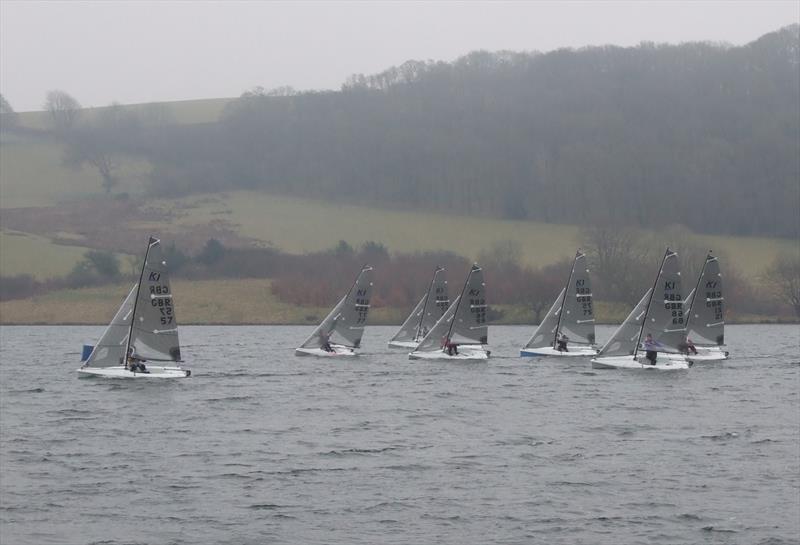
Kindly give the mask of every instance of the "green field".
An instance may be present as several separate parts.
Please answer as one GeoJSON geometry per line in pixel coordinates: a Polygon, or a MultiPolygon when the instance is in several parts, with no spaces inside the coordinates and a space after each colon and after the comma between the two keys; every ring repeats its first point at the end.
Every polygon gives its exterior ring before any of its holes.
{"type": "MultiPolygon", "coordinates": [[[[574,226],[451,215],[429,212],[396,211],[307,200],[256,192],[240,192],[159,201],[158,206],[170,211],[177,217],[176,224],[197,225],[217,221],[227,222],[243,235],[292,253],[300,253],[331,248],[341,239],[355,246],[370,240],[384,244],[393,252],[409,252],[431,250],[449,250],[475,260],[481,251],[491,248],[493,244],[511,241],[518,243],[525,263],[535,266],[547,265],[572,256],[579,244],[579,228],[574,226]]],[[[693,235],[694,242],[726,256],[739,271],[751,278],[757,278],[778,254],[798,252],[796,242],[784,239],[703,235],[693,235]]]]}
{"type": "Polygon", "coordinates": [[[11,276],[21,274],[30,274],[40,280],[64,275],[70,272],[76,263],[81,260],[87,248],[76,246],[68,246],[58,245],[45,238],[34,235],[21,233],[0,231],[0,276],[11,276]]]}

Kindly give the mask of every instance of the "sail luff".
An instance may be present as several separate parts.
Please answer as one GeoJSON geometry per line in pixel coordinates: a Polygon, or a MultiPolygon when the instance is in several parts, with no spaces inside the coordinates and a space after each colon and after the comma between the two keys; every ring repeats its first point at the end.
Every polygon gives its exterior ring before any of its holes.
{"type": "Polygon", "coordinates": [[[411,322],[416,320],[417,316],[421,318],[423,310],[422,308],[427,296],[428,295],[423,295],[407,317],[394,337],[391,338],[390,341],[412,341],[416,338],[414,333],[417,329],[416,327],[412,329],[412,325],[411,322]]]}
{"type": "MultiPolygon", "coordinates": [[[[559,293],[554,302],[529,340],[524,347],[525,349],[536,348],[540,348],[546,346],[546,344],[539,344],[535,342],[540,335],[540,329],[543,335],[547,330],[542,328],[548,328],[552,322],[552,317],[559,313],[563,307],[559,308],[559,303],[562,299],[562,293],[559,293]]],[[[552,330],[557,332],[557,320],[556,323],[556,327],[552,330]]]]}
{"type": "Polygon", "coordinates": [[[426,314],[427,307],[436,279],[437,275],[444,269],[438,266],[437,267],[433,275],[427,291],[425,297],[425,301],[423,305],[422,311],[414,339],[419,339],[421,335],[423,324],[426,314]]]}

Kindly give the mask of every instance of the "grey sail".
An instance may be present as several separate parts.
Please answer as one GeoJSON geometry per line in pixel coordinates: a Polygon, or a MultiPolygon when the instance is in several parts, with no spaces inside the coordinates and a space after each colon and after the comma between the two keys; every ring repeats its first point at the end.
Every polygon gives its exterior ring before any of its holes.
{"type": "Polygon", "coordinates": [[[677,253],[668,249],[656,279],[641,336],[642,343],[649,333],[657,343],[656,352],[680,353],[686,337],[686,319],[683,308],[684,299],[682,289],[677,253]]]}
{"type": "Polygon", "coordinates": [[[486,320],[486,288],[482,269],[477,265],[473,265],[461,294],[460,299],[457,304],[450,330],[449,337],[452,342],[458,344],[488,344],[488,328],[486,320]]]}
{"type": "Polygon", "coordinates": [[[552,347],[558,325],[560,311],[565,292],[565,289],[562,289],[549,310],[529,341],[523,348],[527,349],[547,347],[552,347]]]}
{"type": "Polygon", "coordinates": [[[129,293],[92,351],[86,362],[86,366],[95,367],[109,367],[123,364],[130,327],[137,285],[134,284],[129,293]]]}
{"type": "Polygon", "coordinates": [[[721,276],[718,258],[709,253],[698,280],[697,286],[693,292],[694,296],[688,305],[687,315],[688,321],[688,335],[696,345],[707,346],[718,346],[724,344],[724,301],[721,276]]]}
{"type": "Polygon", "coordinates": [[[450,303],[447,288],[447,283],[444,272],[445,268],[437,267],[435,271],[428,289],[402,325],[398,332],[390,341],[398,341],[419,342],[437,322],[447,309],[450,303]]]}
{"type": "Polygon", "coordinates": [[[444,268],[438,267],[436,268],[427,296],[424,306],[422,318],[416,340],[421,340],[427,333],[438,321],[450,306],[447,282],[444,268]]]}
{"type": "Polygon", "coordinates": [[[172,293],[167,264],[164,258],[160,240],[151,237],[146,255],[134,305],[133,320],[129,342],[135,356],[154,361],[181,361],[181,356],[177,325],[172,293]]]}
{"type": "Polygon", "coordinates": [[[366,265],[360,272],[350,290],[334,308],[301,346],[303,348],[321,348],[327,340],[332,343],[357,348],[359,347],[369,310],[372,287],[372,267],[366,265]]]}
{"type": "Polygon", "coordinates": [[[422,320],[423,310],[427,298],[427,294],[424,294],[401,326],[399,330],[391,340],[392,341],[406,341],[411,342],[415,340],[420,327],[419,327],[422,320]]]}
{"type": "Polygon", "coordinates": [[[563,306],[560,314],[558,335],[565,334],[571,343],[592,345],[595,341],[595,321],[593,311],[591,282],[589,272],[586,266],[586,257],[584,253],[578,252],[575,258],[566,289],[563,306]]]}
{"type": "Polygon", "coordinates": [[[624,321],[600,350],[597,356],[625,356],[634,354],[641,329],[643,320],[652,289],[650,287],[624,321]]]}
{"type": "Polygon", "coordinates": [[[459,302],[460,295],[452,303],[442,316],[423,339],[415,351],[428,352],[440,350],[444,347],[447,336],[450,329],[452,320],[459,302]]]}

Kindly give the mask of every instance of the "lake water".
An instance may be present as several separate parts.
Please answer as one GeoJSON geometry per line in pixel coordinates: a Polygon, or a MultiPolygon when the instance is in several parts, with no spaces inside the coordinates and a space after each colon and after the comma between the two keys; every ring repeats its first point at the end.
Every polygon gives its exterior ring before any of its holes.
{"type": "MultiPolygon", "coordinates": [[[[524,360],[515,356],[533,330],[527,327],[490,327],[493,356],[488,364],[409,362],[405,353],[384,348],[395,328],[368,327],[361,359],[334,362],[292,355],[311,327],[181,327],[184,354],[192,379],[152,382],[76,378],[80,345],[98,338],[103,327],[2,327],[0,335],[0,544],[124,544],[401,543],[772,544],[797,543],[800,527],[800,330],[797,326],[730,326],[725,333],[733,358],[674,373],[593,371],[587,360],[524,360]]],[[[612,329],[603,327],[597,337],[607,339],[612,329]]]]}

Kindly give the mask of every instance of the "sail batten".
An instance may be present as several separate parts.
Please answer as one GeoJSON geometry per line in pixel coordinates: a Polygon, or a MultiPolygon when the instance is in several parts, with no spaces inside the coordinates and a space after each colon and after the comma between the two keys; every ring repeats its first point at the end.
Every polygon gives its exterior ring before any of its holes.
{"type": "Polygon", "coordinates": [[[697,346],[717,346],[724,345],[724,312],[725,308],[723,292],[723,285],[718,258],[714,256],[709,251],[699,276],[694,296],[687,309],[688,335],[697,346]]]}

